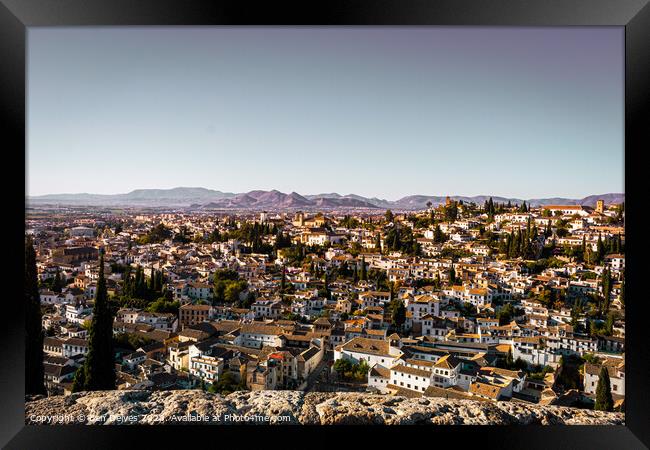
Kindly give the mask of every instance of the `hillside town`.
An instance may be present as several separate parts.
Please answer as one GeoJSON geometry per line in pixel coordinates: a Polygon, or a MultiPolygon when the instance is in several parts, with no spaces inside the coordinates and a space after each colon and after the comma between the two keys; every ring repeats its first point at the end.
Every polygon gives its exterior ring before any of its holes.
{"type": "Polygon", "coordinates": [[[201,389],[222,394],[243,390],[359,391],[402,396],[518,402],[623,411],[625,402],[625,203],[607,204],[599,199],[595,206],[494,203],[491,198],[480,204],[449,199],[420,211],[360,210],[197,211],[117,208],[30,208],[26,215],[26,233],[34,248],[43,335],[43,372],[48,395],[67,395],[80,389],[80,378],[89,350],[97,299],[106,297],[110,312],[115,388],[127,390],[201,389]]]}

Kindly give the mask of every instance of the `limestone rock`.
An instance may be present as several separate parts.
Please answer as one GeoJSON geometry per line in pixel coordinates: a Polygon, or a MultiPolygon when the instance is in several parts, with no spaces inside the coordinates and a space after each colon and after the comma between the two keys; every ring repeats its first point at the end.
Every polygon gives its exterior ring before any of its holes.
{"type": "Polygon", "coordinates": [[[149,391],[124,390],[117,391],[83,392],[65,396],[31,399],[26,400],[26,424],[55,424],[63,423],[90,424],[174,424],[195,423],[220,424],[362,424],[501,425],[520,424],[563,425],[624,425],[624,414],[563,407],[530,405],[521,403],[462,400],[451,400],[439,398],[411,398],[362,393],[306,393],[299,391],[272,391],[236,392],[224,397],[199,390],[149,391]]]}

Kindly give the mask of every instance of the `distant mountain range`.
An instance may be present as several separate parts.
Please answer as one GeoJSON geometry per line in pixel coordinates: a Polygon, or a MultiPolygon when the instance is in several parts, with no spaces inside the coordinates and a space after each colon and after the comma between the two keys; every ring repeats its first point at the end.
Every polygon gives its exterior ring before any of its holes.
{"type": "MultiPolygon", "coordinates": [[[[138,189],[125,194],[104,195],[83,193],[77,194],[53,194],[28,197],[27,202],[32,205],[54,204],[76,206],[139,206],[162,207],[183,207],[196,210],[227,209],[253,209],[257,210],[294,209],[382,209],[391,208],[397,210],[419,210],[427,208],[428,201],[437,206],[446,202],[446,196],[410,195],[394,201],[375,198],[368,198],[353,194],[343,195],[336,193],[329,193],[313,195],[301,195],[295,192],[287,194],[276,190],[267,191],[257,190],[244,193],[231,193],[203,188],[179,187],[171,189],[138,189]]],[[[553,204],[595,206],[597,200],[602,199],[607,204],[624,202],[624,193],[608,193],[599,195],[592,195],[581,199],[557,198],[521,199],[492,196],[493,202],[520,204],[525,200],[528,205],[536,206],[553,204]]],[[[490,195],[470,196],[450,196],[454,201],[472,202],[482,205],[490,195]]]]}

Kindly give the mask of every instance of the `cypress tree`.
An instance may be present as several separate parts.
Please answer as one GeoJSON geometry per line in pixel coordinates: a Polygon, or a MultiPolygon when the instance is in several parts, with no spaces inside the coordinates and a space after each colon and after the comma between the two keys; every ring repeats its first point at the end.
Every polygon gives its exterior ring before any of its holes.
{"type": "Polygon", "coordinates": [[[609,269],[605,269],[602,276],[602,288],[604,300],[604,311],[607,311],[609,308],[610,298],[612,289],[611,276],[609,269]]]}
{"type": "Polygon", "coordinates": [[[162,293],[164,290],[164,278],[163,271],[161,270],[157,272],[158,281],[157,286],[158,284],[158,290],[162,293]]]}
{"type": "Polygon", "coordinates": [[[504,238],[499,241],[499,253],[506,254],[507,256],[508,246],[509,248],[508,241],[508,237],[504,238]]]}
{"type": "Polygon", "coordinates": [[[361,263],[360,276],[360,280],[366,280],[367,278],[367,274],[366,267],[365,258],[366,257],[362,256],[361,263]]]}
{"type": "Polygon", "coordinates": [[[42,320],[40,306],[40,297],[38,289],[36,262],[36,257],[35,252],[31,238],[27,238],[25,242],[25,280],[26,326],[25,393],[28,395],[45,394],[43,359],[43,339],[42,320]]]}
{"type": "Polygon", "coordinates": [[[603,366],[600,371],[599,378],[596,391],[596,399],[594,409],[602,411],[613,411],[613,399],[611,393],[610,378],[607,369],[603,366]]]}
{"type": "Polygon", "coordinates": [[[391,310],[391,318],[394,326],[399,329],[404,324],[406,317],[406,309],[404,304],[402,300],[398,299],[394,299],[393,304],[391,310]]]}
{"type": "Polygon", "coordinates": [[[434,239],[433,239],[435,243],[439,243],[443,241],[443,234],[441,230],[439,225],[436,225],[434,232],[434,239]]]}
{"type": "Polygon", "coordinates": [[[131,266],[127,265],[125,270],[122,276],[122,280],[123,294],[126,296],[131,297],[133,294],[133,290],[131,274],[131,266]]]}
{"type": "Polygon", "coordinates": [[[109,307],[106,283],[104,276],[104,261],[103,250],[100,250],[100,266],[91,324],[88,344],[89,348],[85,363],[84,384],[85,390],[115,390],[115,376],[113,342],[113,318],[109,307]]]}
{"type": "Polygon", "coordinates": [[[511,348],[509,348],[506,357],[505,361],[506,363],[506,369],[509,369],[514,366],[514,360],[511,348]]]}
{"type": "Polygon", "coordinates": [[[597,259],[596,263],[602,261],[603,257],[604,257],[605,253],[604,245],[602,241],[601,235],[599,234],[597,245],[597,259]]]}
{"type": "Polygon", "coordinates": [[[84,391],[85,389],[85,368],[86,367],[82,366],[76,370],[73,382],[72,391],[73,392],[77,392],[84,391]]]}
{"type": "Polygon", "coordinates": [[[63,284],[60,273],[58,267],[52,284],[52,291],[57,293],[61,293],[62,291],[63,284]]]}

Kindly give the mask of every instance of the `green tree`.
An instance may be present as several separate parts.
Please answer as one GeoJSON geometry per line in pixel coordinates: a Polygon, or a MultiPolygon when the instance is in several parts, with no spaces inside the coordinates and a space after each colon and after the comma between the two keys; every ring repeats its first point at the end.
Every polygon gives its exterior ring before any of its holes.
{"type": "Polygon", "coordinates": [[[450,205],[445,207],[445,219],[449,222],[453,222],[457,219],[458,215],[458,204],[456,201],[452,201],[450,205]]]}
{"type": "Polygon", "coordinates": [[[149,291],[155,291],[157,290],[156,281],[156,276],[155,271],[152,266],[150,271],[150,275],[148,280],[147,287],[149,291]]]}
{"type": "Polygon", "coordinates": [[[607,314],[607,318],[605,324],[605,335],[610,336],[613,334],[613,329],[614,323],[616,318],[614,312],[610,312],[607,314]]]}
{"type": "Polygon", "coordinates": [[[597,249],[596,262],[598,263],[602,261],[605,255],[605,247],[600,234],[599,235],[597,243],[597,249]]]}
{"type": "Polygon", "coordinates": [[[406,308],[402,300],[397,298],[392,301],[393,304],[391,310],[391,317],[393,325],[397,328],[401,328],[405,321],[406,317],[406,308]]]}
{"type": "Polygon", "coordinates": [[[609,377],[608,370],[603,366],[600,371],[599,376],[596,392],[596,399],[594,409],[604,411],[613,411],[613,399],[611,393],[610,379],[609,377]]]}
{"type": "Polygon", "coordinates": [[[139,244],[144,244],[159,243],[172,236],[172,232],[161,223],[152,228],[148,233],[139,240],[139,244]]]}
{"type": "Polygon", "coordinates": [[[85,390],[85,370],[84,366],[80,366],[76,371],[74,376],[72,388],[72,392],[79,392],[85,390]]]}
{"type": "Polygon", "coordinates": [[[445,241],[445,237],[439,225],[436,225],[434,232],[433,239],[435,243],[440,243],[445,241]]]}
{"type": "Polygon", "coordinates": [[[337,360],[336,360],[333,366],[334,370],[337,372],[339,376],[343,377],[344,373],[347,372],[351,371],[352,367],[352,365],[349,360],[342,358],[337,360]]]}
{"type": "Polygon", "coordinates": [[[57,267],[56,273],[54,279],[52,283],[52,287],[51,289],[53,292],[60,293],[62,292],[63,284],[61,277],[60,271],[57,267]]]}
{"type": "Polygon", "coordinates": [[[246,282],[242,280],[243,281],[237,282],[230,282],[226,287],[224,293],[225,301],[231,303],[235,303],[239,301],[239,297],[241,293],[246,287],[246,282]]]}
{"type": "Polygon", "coordinates": [[[394,221],[394,216],[391,210],[389,208],[385,213],[385,219],[387,223],[390,223],[394,221]]]}
{"type": "Polygon", "coordinates": [[[361,266],[359,275],[359,279],[362,280],[367,280],[367,270],[366,265],[365,258],[366,257],[362,256],[361,261],[361,266]]]}
{"type": "Polygon", "coordinates": [[[497,317],[499,321],[499,325],[504,325],[509,324],[512,320],[515,314],[514,307],[509,303],[508,303],[500,309],[497,317]]]}
{"type": "Polygon", "coordinates": [[[376,250],[381,252],[381,233],[378,232],[375,236],[375,246],[376,250]]]}
{"type": "Polygon", "coordinates": [[[511,348],[509,348],[506,357],[505,361],[507,370],[508,369],[514,367],[514,360],[511,348]]]}
{"type": "Polygon", "coordinates": [[[115,390],[115,376],[113,342],[113,319],[109,304],[104,273],[104,251],[100,249],[99,272],[96,294],[94,300],[93,315],[89,334],[88,347],[85,363],[85,381],[85,390],[115,390]]]}
{"type": "Polygon", "coordinates": [[[525,201],[524,201],[522,205],[521,204],[520,212],[524,213],[528,212],[528,208],[525,201]]]}
{"type": "Polygon", "coordinates": [[[609,308],[612,286],[611,274],[608,268],[603,271],[601,282],[602,293],[604,300],[603,311],[606,312],[609,308]]]}
{"type": "Polygon", "coordinates": [[[168,301],[166,297],[162,297],[154,301],[145,309],[149,312],[156,313],[169,313],[178,314],[178,311],[181,304],[177,301],[168,301]]]}
{"type": "Polygon", "coordinates": [[[29,395],[45,394],[43,358],[43,343],[44,335],[42,327],[42,323],[40,299],[38,288],[38,283],[35,252],[31,238],[25,239],[25,282],[24,286],[25,294],[26,324],[25,394],[29,395]]]}
{"type": "Polygon", "coordinates": [[[450,268],[449,276],[450,284],[453,285],[455,284],[456,280],[456,273],[454,268],[452,264],[451,270],[450,268]]]}

